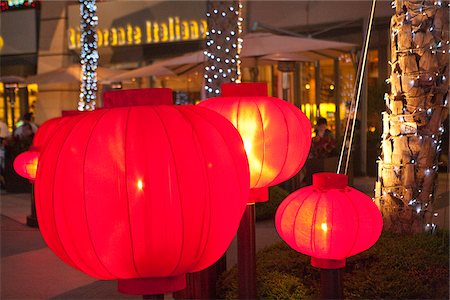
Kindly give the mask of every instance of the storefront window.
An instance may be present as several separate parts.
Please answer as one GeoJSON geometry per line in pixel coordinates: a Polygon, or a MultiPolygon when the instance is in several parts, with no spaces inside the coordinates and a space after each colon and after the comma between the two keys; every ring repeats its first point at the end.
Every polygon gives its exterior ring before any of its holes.
{"type": "Polygon", "coordinates": [[[316,117],[322,117],[327,119],[328,127],[334,134],[336,133],[335,122],[335,114],[336,110],[335,101],[335,93],[334,70],[334,59],[326,59],[320,61],[320,85],[319,112],[316,117]]]}

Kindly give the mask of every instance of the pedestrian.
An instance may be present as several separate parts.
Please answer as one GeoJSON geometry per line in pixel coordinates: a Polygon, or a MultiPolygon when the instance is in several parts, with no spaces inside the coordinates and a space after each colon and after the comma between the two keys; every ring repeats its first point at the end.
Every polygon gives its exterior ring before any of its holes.
{"type": "Polygon", "coordinates": [[[32,139],[38,128],[36,124],[32,122],[33,118],[33,113],[29,112],[24,114],[23,119],[19,122],[20,126],[15,129],[14,134],[14,138],[23,139],[32,139]]]}
{"type": "Polygon", "coordinates": [[[313,137],[312,142],[311,150],[313,158],[325,158],[335,156],[337,155],[337,143],[331,131],[327,127],[327,120],[321,116],[317,121],[315,132],[315,137],[313,137]]]}

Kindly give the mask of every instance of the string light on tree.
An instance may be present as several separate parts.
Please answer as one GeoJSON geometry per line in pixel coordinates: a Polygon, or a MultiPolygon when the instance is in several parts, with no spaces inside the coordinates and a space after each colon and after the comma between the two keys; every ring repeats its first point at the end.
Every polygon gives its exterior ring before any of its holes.
{"type": "Polygon", "coordinates": [[[81,49],[80,53],[81,75],[80,95],[78,105],[78,110],[83,111],[95,110],[97,91],[97,73],[98,59],[99,57],[97,47],[97,35],[96,31],[98,23],[98,17],[96,14],[96,0],[80,0],[81,30],[81,49]]]}
{"type": "Polygon", "coordinates": [[[207,17],[209,30],[206,34],[207,36],[206,49],[204,53],[207,58],[207,65],[205,68],[205,92],[207,97],[213,97],[220,95],[220,84],[230,82],[240,82],[241,75],[240,68],[241,61],[240,56],[243,41],[240,36],[242,32],[242,6],[241,1],[208,1],[207,17]]]}
{"type": "Polygon", "coordinates": [[[383,113],[382,155],[379,164],[379,179],[376,185],[375,199],[388,220],[387,227],[391,230],[402,232],[416,232],[424,230],[434,230],[435,226],[430,219],[433,215],[432,206],[436,184],[441,138],[443,131],[442,122],[448,114],[448,84],[445,79],[448,69],[449,32],[447,26],[449,22],[448,1],[430,1],[396,0],[391,3],[396,12],[391,21],[391,75],[386,82],[391,85],[389,94],[385,96],[387,111],[383,113]],[[410,207],[413,212],[407,221],[401,219],[399,212],[406,207],[410,207]],[[408,222],[409,226],[404,226],[402,223],[408,222]]]}

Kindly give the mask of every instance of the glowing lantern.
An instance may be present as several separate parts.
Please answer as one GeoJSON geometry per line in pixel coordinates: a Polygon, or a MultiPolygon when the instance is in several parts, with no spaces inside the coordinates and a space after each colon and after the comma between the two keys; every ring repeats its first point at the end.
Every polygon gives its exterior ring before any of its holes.
{"type": "Polygon", "coordinates": [[[287,244],[298,252],[311,256],[311,264],[316,267],[324,269],[336,269],[344,267],[346,258],[364,251],[372,246],[379,238],[382,228],[382,220],[381,213],[370,197],[352,188],[347,186],[348,180],[347,175],[330,173],[313,174],[313,185],[298,190],[287,197],[278,208],[275,221],[278,233],[287,244]]]}
{"type": "MultiPolygon", "coordinates": [[[[199,105],[216,111],[229,120],[238,130],[244,142],[244,146],[248,157],[250,169],[250,186],[253,190],[251,202],[267,201],[267,187],[283,182],[297,173],[304,164],[309,153],[311,142],[311,127],[309,119],[295,106],[283,100],[277,98],[264,96],[247,96],[235,97],[220,97],[208,99],[200,103],[199,105]]],[[[251,91],[253,83],[246,83],[245,88],[251,90],[244,95],[253,95],[261,89],[261,84],[255,84],[255,89],[251,91]]],[[[232,86],[239,86],[243,84],[227,84],[231,86],[223,85],[224,94],[228,94],[227,89],[236,90],[232,86]]]]}
{"type": "Polygon", "coordinates": [[[66,263],[94,277],[102,279],[119,279],[119,291],[134,294],[160,294],[185,288],[185,273],[201,270],[213,264],[226,250],[234,236],[245,208],[249,190],[249,171],[242,140],[234,127],[220,115],[204,108],[192,106],[167,106],[161,105],[106,109],[98,110],[69,118],[55,134],[41,155],[36,184],[36,206],[41,232],[47,244],[66,263]]]}
{"type": "Polygon", "coordinates": [[[39,157],[39,152],[35,147],[30,147],[30,150],[24,152],[18,155],[15,159],[13,165],[15,172],[19,175],[31,181],[35,181],[39,157]]]}

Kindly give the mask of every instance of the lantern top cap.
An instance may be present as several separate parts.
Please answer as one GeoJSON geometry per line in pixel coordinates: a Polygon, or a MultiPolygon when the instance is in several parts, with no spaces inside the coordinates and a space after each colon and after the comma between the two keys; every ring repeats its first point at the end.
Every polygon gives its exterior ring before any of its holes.
{"type": "Polygon", "coordinates": [[[225,83],[221,85],[221,96],[224,97],[263,97],[268,96],[268,88],[267,83],[263,82],[248,82],[244,83],[225,83]]]}
{"type": "Polygon", "coordinates": [[[324,173],[319,173],[313,174],[313,186],[318,188],[325,189],[342,189],[348,186],[348,176],[343,174],[339,174],[328,172],[322,172],[324,173]]]}

